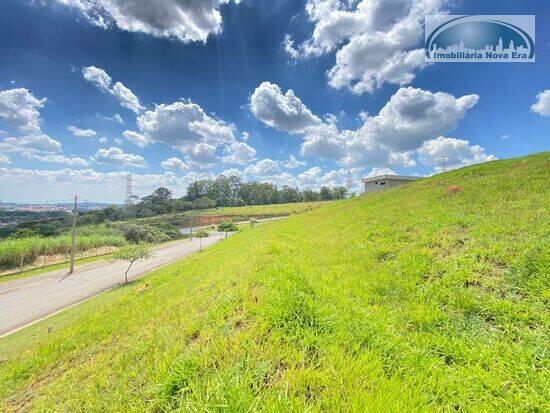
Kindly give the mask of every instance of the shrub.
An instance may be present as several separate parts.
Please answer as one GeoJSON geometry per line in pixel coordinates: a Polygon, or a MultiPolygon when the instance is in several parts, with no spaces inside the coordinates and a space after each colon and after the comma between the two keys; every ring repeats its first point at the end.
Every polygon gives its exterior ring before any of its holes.
{"type": "Polygon", "coordinates": [[[114,252],[113,259],[117,260],[121,260],[129,262],[129,265],[126,270],[124,275],[126,285],[128,282],[128,273],[132,266],[134,262],[144,259],[148,259],[153,255],[148,245],[144,243],[138,243],[140,244],[131,245],[120,248],[115,254],[114,252]]]}
{"type": "Polygon", "coordinates": [[[232,222],[228,221],[224,221],[218,225],[218,231],[221,232],[233,232],[238,230],[237,226],[232,222]]]}
{"type": "Polygon", "coordinates": [[[207,231],[204,230],[200,230],[195,233],[195,237],[199,239],[199,251],[202,251],[202,238],[206,238],[210,236],[209,235],[207,231]]]}
{"type": "Polygon", "coordinates": [[[163,231],[161,228],[149,225],[142,225],[125,223],[118,225],[118,228],[128,242],[135,244],[143,243],[147,243],[151,244],[165,242],[180,236],[178,231],[177,235],[172,232],[163,231]]]}

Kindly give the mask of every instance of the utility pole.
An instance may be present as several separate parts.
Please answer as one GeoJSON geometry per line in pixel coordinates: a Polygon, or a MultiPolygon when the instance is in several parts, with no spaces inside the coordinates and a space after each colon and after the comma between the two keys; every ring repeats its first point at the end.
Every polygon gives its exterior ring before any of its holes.
{"type": "Polygon", "coordinates": [[[69,274],[72,274],[74,271],[74,262],[76,250],[76,233],[77,211],[77,197],[75,194],[74,201],[73,213],[72,230],[72,240],[71,244],[70,265],[69,274]]]}

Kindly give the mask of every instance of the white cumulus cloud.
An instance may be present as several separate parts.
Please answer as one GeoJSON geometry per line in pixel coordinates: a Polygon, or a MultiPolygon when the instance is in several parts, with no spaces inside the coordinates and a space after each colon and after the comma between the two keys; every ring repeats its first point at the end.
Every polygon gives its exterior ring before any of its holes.
{"type": "Polygon", "coordinates": [[[255,90],[251,96],[250,101],[250,107],[253,114],[261,121],[270,126],[279,130],[294,133],[301,132],[307,127],[321,124],[321,120],[310,111],[307,107],[294,93],[292,89],[287,90],[284,94],[278,85],[268,82],[262,82],[255,90]]]}
{"type": "Polygon", "coordinates": [[[536,113],[542,116],[550,116],[550,89],[540,92],[537,96],[537,101],[531,106],[531,110],[536,113]]]}
{"type": "Polygon", "coordinates": [[[235,143],[234,126],[214,117],[210,116],[198,105],[189,101],[184,102],[180,101],[170,104],[161,104],[156,106],[154,110],[149,110],[137,117],[137,125],[144,142],[149,141],[161,142],[179,150],[186,155],[191,156],[193,160],[209,158],[209,162],[213,161],[212,155],[219,146],[235,143]]]}
{"type": "Polygon", "coordinates": [[[90,164],[84,159],[79,157],[71,157],[63,155],[57,154],[39,153],[31,152],[28,153],[23,153],[22,156],[26,158],[31,160],[35,160],[48,163],[52,163],[70,166],[85,167],[90,164]]]}
{"type": "Polygon", "coordinates": [[[145,109],[141,104],[138,97],[128,88],[120,82],[117,82],[112,86],[112,78],[103,69],[93,66],[90,66],[82,68],[82,74],[84,79],[95,86],[100,90],[113,96],[117,99],[120,105],[132,111],[137,114],[145,109]]]}
{"type": "Polygon", "coordinates": [[[252,111],[258,118],[274,128],[302,136],[301,155],[335,161],[346,167],[387,167],[392,166],[415,167],[414,151],[421,146],[423,142],[453,130],[468,111],[478,103],[479,96],[474,94],[458,97],[442,92],[433,92],[417,88],[407,87],[400,88],[383,107],[377,115],[368,115],[362,111],[360,115],[363,124],[356,130],[340,130],[336,124],[337,118],[328,114],[323,120],[311,112],[307,106],[292,92],[290,100],[294,103],[289,105],[286,98],[277,85],[263,83],[252,95],[251,104],[252,111]],[[256,101],[252,99],[255,95],[264,97],[256,101]],[[286,109],[293,106],[293,110],[286,109]]]}
{"type": "Polygon", "coordinates": [[[28,89],[22,88],[14,89],[0,91],[0,118],[9,126],[23,133],[34,133],[40,131],[40,110],[46,102],[46,98],[40,99],[36,98],[28,89]]]}
{"type": "Polygon", "coordinates": [[[463,166],[491,161],[498,159],[493,155],[489,155],[485,153],[485,149],[478,145],[470,145],[469,141],[449,137],[439,136],[438,138],[426,141],[418,150],[420,156],[420,160],[424,165],[431,166],[435,166],[436,172],[445,168],[457,168],[463,166]]]}
{"type": "Polygon", "coordinates": [[[207,143],[202,142],[195,145],[189,153],[189,157],[193,162],[204,165],[213,164],[217,163],[218,159],[216,155],[216,147],[207,143]]]}
{"type": "Polygon", "coordinates": [[[417,165],[416,161],[413,157],[415,151],[408,151],[406,152],[391,152],[388,159],[390,165],[396,166],[407,167],[413,167],[417,165]]]}
{"type": "Polygon", "coordinates": [[[252,164],[245,168],[243,172],[243,177],[248,180],[254,180],[262,182],[272,183],[279,186],[288,185],[293,187],[297,186],[296,178],[287,172],[283,172],[278,162],[271,159],[263,159],[253,164],[252,164]]]}
{"type": "Polygon", "coordinates": [[[70,125],[67,129],[76,137],[95,137],[97,134],[94,130],[90,129],[83,129],[70,125]]]}
{"type": "Polygon", "coordinates": [[[345,137],[338,129],[334,123],[323,123],[316,126],[308,127],[304,132],[304,141],[301,147],[301,154],[304,156],[310,156],[322,159],[334,160],[338,160],[346,155],[346,144],[345,137]]]}
{"type": "Polygon", "coordinates": [[[144,109],[140,102],[138,98],[130,89],[125,86],[120,82],[116,82],[112,89],[112,94],[116,97],[120,104],[122,106],[132,111],[137,114],[144,109]]]}
{"type": "Polygon", "coordinates": [[[82,68],[82,74],[85,80],[89,82],[105,93],[109,93],[111,90],[112,79],[103,69],[93,66],[91,66],[82,68]]]}
{"type": "Polygon", "coordinates": [[[45,134],[36,134],[34,135],[29,135],[17,137],[9,137],[0,142],[0,149],[7,152],[22,153],[36,152],[61,153],[61,143],[45,134]]]}
{"type": "Polygon", "coordinates": [[[231,163],[245,165],[255,160],[256,150],[247,144],[243,142],[234,142],[226,147],[225,151],[227,155],[223,157],[223,161],[227,163],[231,163]]]}
{"type": "Polygon", "coordinates": [[[123,132],[123,136],[128,140],[134,144],[142,148],[146,146],[150,143],[150,140],[146,137],[134,131],[127,130],[123,132]]]}
{"type": "MultiPolygon", "coordinates": [[[[185,43],[196,41],[205,42],[210,34],[216,34],[222,31],[222,18],[219,8],[223,5],[232,2],[230,0],[97,0],[56,0],[62,4],[72,7],[82,13],[90,23],[105,29],[114,26],[124,31],[142,33],[161,38],[173,38],[185,43]]],[[[239,0],[234,0],[234,3],[239,3],[239,0]]]]}
{"type": "Polygon", "coordinates": [[[130,167],[145,168],[147,164],[144,158],[140,156],[135,154],[125,153],[122,149],[115,147],[111,147],[108,149],[99,149],[95,155],[91,159],[97,163],[102,164],[122,167],[126,166],[130,167]]]}
{"type": "Polygon", "coordinates": [[[297,168],[301,166],[305,166],[307,162],[303,161],[299,161],[294,155],[290,155],[289,159],[287,161],[283,161],[282,164],[285,168],[292,169],[297,168]]]}
{"type": "Polygon", "coordinates": [[[188,171],[189,169],[189,165],[179,158],[175,157],[173,157],[165,160],[161,162],[161,167],[168,170],[179,171],[188,171]]]}
{"type": "Polygon", "coordinates": [[[306,12],[310,21],[314,26],[311,37],[296,47],[291,37],[287,34],[283,41],[283,47],[293,59],[310,58],[327,54],[336,51],[336,60],[334,65],[328,72],[329,85],[338,89],[346,88],[357,94],[373,91],[385,83],[404,85],[413,81],[416,71],[424,66],[423,50],[419,47],[422,39],[424,15],[441,13],[448,0],[372,0],[350,1],[328,0],[309,0],[306,5],[306,12]]]}
{"type": "Polygon", "coordinates": [[[416,148],[423,141],[455,128],[467,111],[477,104],[479,98],[476,94],[467,95],[457,98],[450,94],[441,92],[434,93],[425,90],[409,87],[398,90],[381,110],[377,116],[367,118],[367,120],[358,132],[357,139],[362,139],[385,146],[393,150],[404,151],[416,148]]]}

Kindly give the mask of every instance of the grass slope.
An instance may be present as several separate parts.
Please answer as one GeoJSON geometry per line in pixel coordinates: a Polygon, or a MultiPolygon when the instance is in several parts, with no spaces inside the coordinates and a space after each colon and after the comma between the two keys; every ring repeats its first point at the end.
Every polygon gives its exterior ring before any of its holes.
{"type": "Polygon", "coordinates": [[[297,214],[313,210],[339,201],[321,201],[317,202],[304,202],[279,204],[257,205],[234,207],[222,207],[200,210],[194,210],[185,212],[173,213],[144,218],[139,218],[132,221],[143,224],[159,224],[168,223],[173,225],[185,227],[194,226],[201,221],[201,217],[206,221],[215,216],[224,216],[223,219],[236,221],[247,220],[251,218],[261,218],[277,216],[284,216],[292,214],[297,214]]]}
{"type": "Polygon", "coordinates": [[[205,214],[225,214],[247,216],[277,215],[296,214],[312,210],[338,201],[320,201],[318,202],[304,202],[279,204],[259,205],[255,205],[236,207],[223,207],[201,211],[205,214]]]}
{"type": "Polygon", "coordinates": [[[549,152],[521,159],[493,162],[432,177],[398,189],[337,203],[298,216],[248,229],[202,253],[159,270],[135,283],[115,290],[1,340],[0,385],[1,410],[28,409],[78,411],[246,411],[263,409],[270,411],[424,411],[443,410],[492,411],[546,411],[550,408],[549,341],[550,258],[549,249],[549,152]],[[463,188],[455,194],[447,194],[449,184],[463,188]]]}

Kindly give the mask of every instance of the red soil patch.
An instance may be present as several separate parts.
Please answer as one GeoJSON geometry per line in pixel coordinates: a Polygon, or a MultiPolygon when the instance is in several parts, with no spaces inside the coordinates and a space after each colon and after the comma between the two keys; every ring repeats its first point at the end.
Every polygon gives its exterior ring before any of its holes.
{"type": "Polygon", "coordinates": [[[454,194],[462,190],[463,189],[459,186],[455,185],[452,185],[448,187],[446,191],[448,195],[449,194],[454,194]]]}

